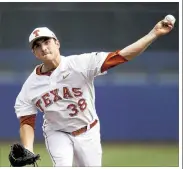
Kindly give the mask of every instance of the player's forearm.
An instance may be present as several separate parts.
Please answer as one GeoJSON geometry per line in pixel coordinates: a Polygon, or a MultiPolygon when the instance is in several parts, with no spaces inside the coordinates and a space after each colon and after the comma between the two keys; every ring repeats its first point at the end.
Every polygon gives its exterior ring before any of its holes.
{"type": "Polygon", "coordinates": [[[140,39],[134,43],[126,47],[119,52],[119,54],[128,60],[130,60],[142,53],[153,41],[157,39],[156,33],[155,35],[153,32],[151,32],[149,33],[145,36],[140,39]]]}
{"type": "Polygon", "coordinates": [[[25,148],[26,148],[32,152],[33,152],[34,135],[34,130],[30,125],[24,124],[25,125],[21,126],[20,131],[20,137],[21,141],[25,148]]]}

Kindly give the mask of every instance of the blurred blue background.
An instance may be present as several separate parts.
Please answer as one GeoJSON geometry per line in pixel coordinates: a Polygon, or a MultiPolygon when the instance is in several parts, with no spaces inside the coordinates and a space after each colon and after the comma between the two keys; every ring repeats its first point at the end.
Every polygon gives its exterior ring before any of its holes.
{"type": "MultiPolygon", "coordinates": [[[[179,54],[179,18],[178,3],[86,3],[81,3],[0,3],[0,87],[1,95],[0,99],[1,107],[0,130],[0,140],[19,140],[19,123],[14,112],[14,107],[15,99],[20,90],[23,83],[29,74],[39,62],[33,55],[29,48],[28,39],[31,32],[35,27],[45,26],[49,27],[61,41],[61,51],[62,55],[78,54],[86,52],[103,51],[113,51],[124,48],[140,38],[150,31],[157,22],[162,19],[168,14],[174,15],[177,20],[174,30],[169,34],[159,39],[155,42],[140,56],[129,62],[116,67],[110,70],[107,75],[99,77],[95,80],[96,92],[96,108],[101,121],[101,133],[103,141],[146,141],[150,140],[157,141],[178,141],[179,137],[179,54]]],[[[37,120],[36,140],[43,140],[41,125],[42,125],[42,114],[40,113],[37,120]]]]}

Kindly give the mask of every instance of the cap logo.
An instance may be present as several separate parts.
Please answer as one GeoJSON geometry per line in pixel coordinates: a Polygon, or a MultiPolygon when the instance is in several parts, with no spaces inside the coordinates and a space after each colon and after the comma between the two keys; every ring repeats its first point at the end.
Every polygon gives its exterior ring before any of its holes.
{"type": "Polygon", "coordinates": [[[37,33],[41,31],[40,30],[36,30],[32,33],[36,36],[35,37],[39,36],[39,33],[37,33]]]}

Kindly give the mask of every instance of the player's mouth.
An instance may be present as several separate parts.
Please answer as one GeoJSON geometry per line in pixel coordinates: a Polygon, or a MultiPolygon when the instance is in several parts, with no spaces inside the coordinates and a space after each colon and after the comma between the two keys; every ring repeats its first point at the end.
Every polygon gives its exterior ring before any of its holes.
{"type": "Polygon", "coordinates": [[[43,53],[43,56],[46,56],[50,54],[51,53],[43,53]]]}

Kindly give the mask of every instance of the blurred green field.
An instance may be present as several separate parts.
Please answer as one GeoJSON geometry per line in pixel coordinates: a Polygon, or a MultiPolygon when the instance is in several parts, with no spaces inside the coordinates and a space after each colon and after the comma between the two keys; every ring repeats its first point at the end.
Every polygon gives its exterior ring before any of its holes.
{"type": "MultiPolygon", "coordinates": [[[[179,153],[178,143],[115,143],[104,143],[102,144],[103,150],[103,166],[114,167],[133,167],[137,166],[152,167],[173,167],[171,166],[177,167],[178,165],[179,153]]],[[[39,167],[51,167],[52,165],[51,161],[47,152],[45,148],[45,145],[41,143],[37,143],[39,144],[35,144],[35,148],[34,149],[35,153],[39,153],[41,155],[41,159],[38,163],[39,167]]],[[[9,167],[8,155],[10,148],[11,143],[7,143],[0,143],[0,166],[3,167],[9,167]]]]}

